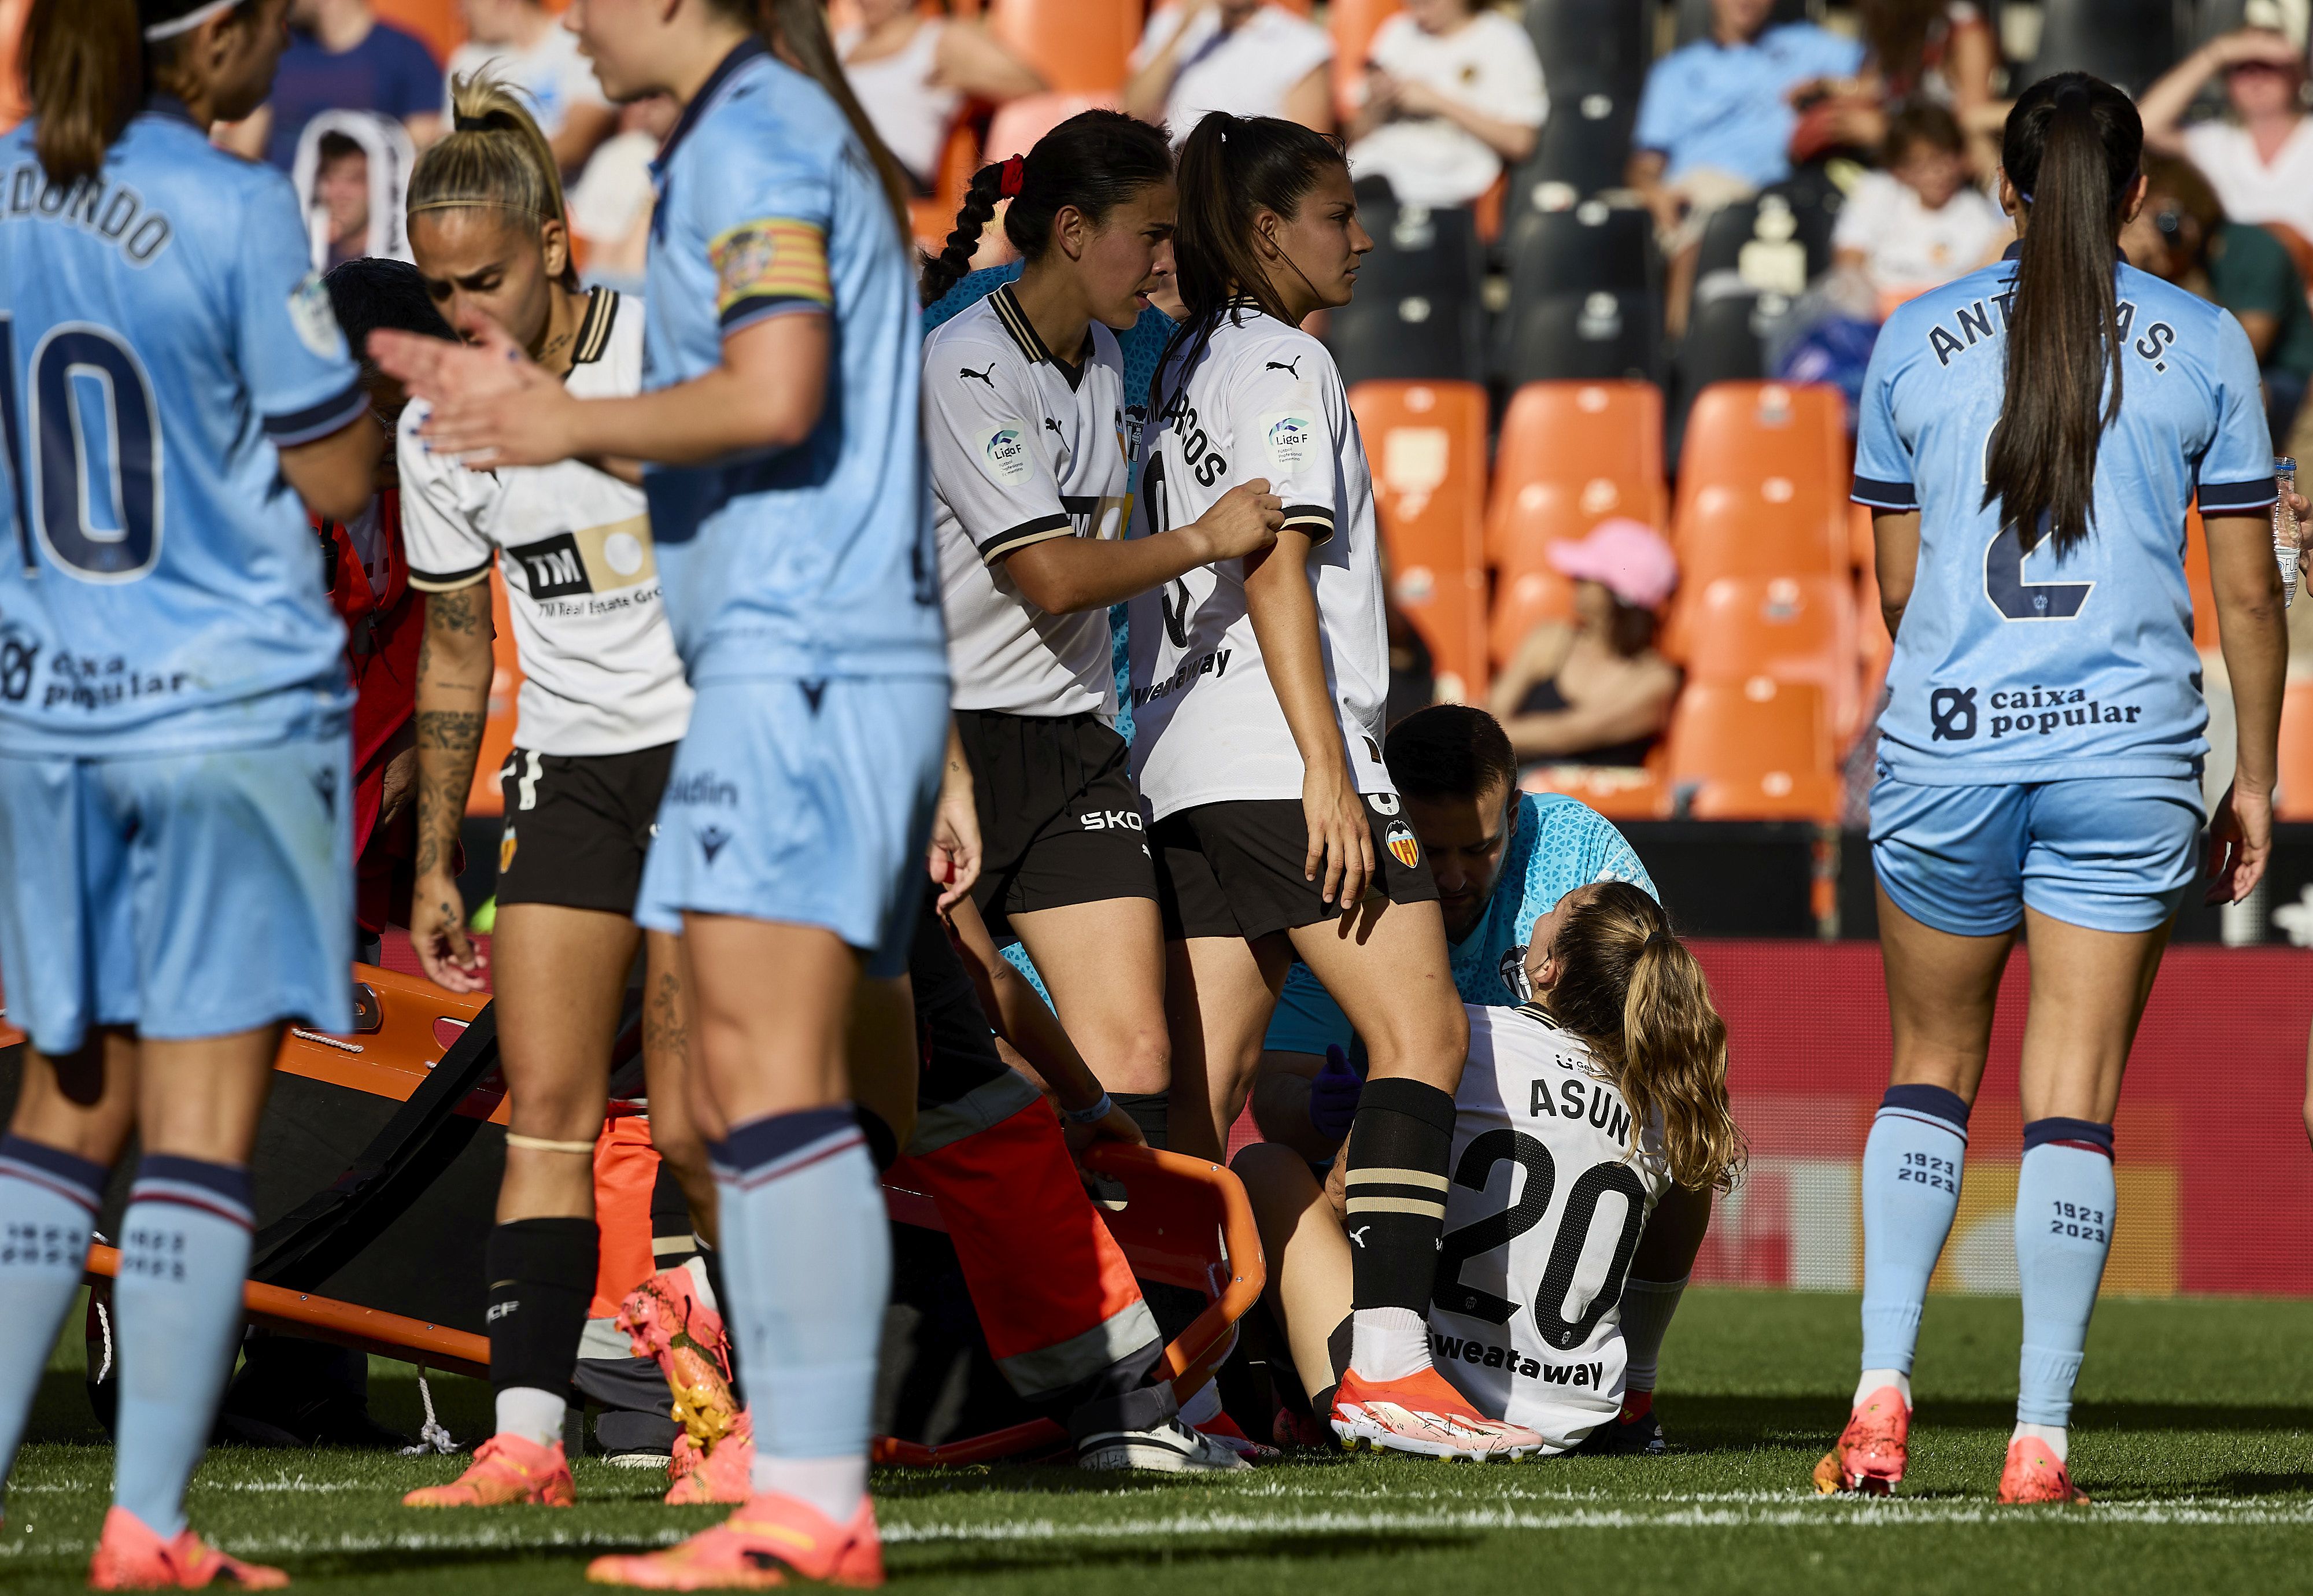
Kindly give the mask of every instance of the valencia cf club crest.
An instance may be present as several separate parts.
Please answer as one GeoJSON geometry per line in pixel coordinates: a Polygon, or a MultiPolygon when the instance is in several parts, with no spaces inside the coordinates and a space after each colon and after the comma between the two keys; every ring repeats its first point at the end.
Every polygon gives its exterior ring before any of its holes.
{"type": "Polygon", "coordinates": [[[1419,866],[1420,857],[1418,841],[1412,828],[1403,820],[1393,820],[1385,832],[1386,846],[1393,856],[1402,864],[1410,869],[1419,866]]]}
{"type": "Polygon", "coordinates": [[[517,847],[517,839],[514,826],[508,825],[502,834],[498,856],[498,871],[502,876],[508,871],[514,859],[517,847]]]}

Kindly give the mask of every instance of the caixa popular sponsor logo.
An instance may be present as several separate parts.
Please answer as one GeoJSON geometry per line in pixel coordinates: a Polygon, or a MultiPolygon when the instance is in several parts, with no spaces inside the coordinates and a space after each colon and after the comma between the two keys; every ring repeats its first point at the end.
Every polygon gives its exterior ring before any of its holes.
{"type": "Polygon", "coordinates": [[[2107,703],[2090,697],[2087,690],[2038,687],[1996,690],[1989,693],[1979,710],[1979,688],[1933,688],[1930,696],[1930,742],[1964,742],[1974,739],[1981,731],[1990,741],[2031,734],[2049,737],[2063,730],[2138,724],[2142,710],[2140,705],[2107,703]]]}

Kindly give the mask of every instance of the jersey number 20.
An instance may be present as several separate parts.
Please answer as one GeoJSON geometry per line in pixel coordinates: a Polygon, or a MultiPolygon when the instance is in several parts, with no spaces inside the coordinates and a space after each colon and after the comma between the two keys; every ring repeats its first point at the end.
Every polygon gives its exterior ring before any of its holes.
{"type": "MultiPolygon", "coordinates": [[[[1637,1172],[1625,1161],[1601,1161],[1575,1178],[1532,1307],[1535,1328],[1546,1343],[1561,1352],[1576,1349],[1586,1340],[1604,1315],[1616,1305],[1645,1221],[1645,1192],[1637,1172]],[[1580,1317],[1569,1321],[1562,1309],[1587,1246],[1599,1200],[1610,1191],[1624,1197],[1624,1217],[1604,1281],[1580,1317]]],[[[1461,1274],[1468,1260],[1503,1247],[1537,1224],[1547,1212],[1557,1179],[1554,1161],[1545,1143],[1521,1132],[1496,1128],[1472,1140],[1454,1173],[1454,1184],[1482,1193],[1496,1165],[1509,1160],[1525,1172],[1523,1189],[1510,1208],[1483,1217],[1442,1237],[1434,1296],[1445,1309],[1496,1324],[1507,1324],[1519,1305],[1464,1281],[1461,1274]]]]}
{"type": "Polygon", "coordinates": [[[157,407],[139,360],[114,331],[88,323],[65,323],[43,338],[31,361],[30,429],[38,471],[28,478],[22,449],[26,432],[20,412],[13,320],[0,313],[0,427],[4,427],[22,560],[28,575],[39,571],[33,529],[57,564],[78,578],[99,581],[129,581],[146,574],[157,558],[161,538],[161,431],[157,407]],[[107,452],[94,454],[84,410],[89,389],[75,393],[75,378],[90,379],[102,389],[107,452]],[[100,470],[107,480],[117,527],[101,530],[90,518],[100,470]]]}

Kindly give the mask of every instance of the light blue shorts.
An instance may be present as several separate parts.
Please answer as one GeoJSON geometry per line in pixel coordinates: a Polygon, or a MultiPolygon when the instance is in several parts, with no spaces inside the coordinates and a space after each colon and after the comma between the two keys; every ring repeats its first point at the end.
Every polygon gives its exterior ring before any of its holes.
{"type": "Polygon", "coordinates": [[[229,752],[113,757],[0,756],[0,971],[10,1017],[44,1054],[61,1056],[81,1047],[92,1026],[134,1026],[143,1036],[175,1040],[230,1035],[285,1019],[304,1020],[327,1032],[350,1032],[354,921],[348,737],[342,734],[229,752]]]}
{"type": "Polygon", "coordinates": [[[1296,960],[1290,966],[1263,1040],[1263,1051],[1299,1053],[1323,1057],[1329,1044],[1349,1049],[1355,1031],[1337,1002],[1306,965],[1296,960]]]}
{"type": "Polygon", "coordinates": [[[680,933],[685,912],[823,927],[867,956],[867,974],[884,979],[902,974],[926,883],[924,855],[945,745],[949,689],[944,677],[760,679],[708,683],[699,689],[664,792],[635,914],[647,929],[680,933]]]}
{"type": "Polygon", "coordinates": [[[1870,796],[1870,835],[1876,875],[1897,906],[1918,921],[1952,935],[1982,936],[2006,932],[2020,922],[2024,907],[2083,928],[2129,934],[2151,930],[2172,917],[2198,872],[2198,839],[2205,817],[2200,783],[2196,778],[2095,778],[2010,785],[1935,786],[1907,783],[1883,772],[1870,796]]]}

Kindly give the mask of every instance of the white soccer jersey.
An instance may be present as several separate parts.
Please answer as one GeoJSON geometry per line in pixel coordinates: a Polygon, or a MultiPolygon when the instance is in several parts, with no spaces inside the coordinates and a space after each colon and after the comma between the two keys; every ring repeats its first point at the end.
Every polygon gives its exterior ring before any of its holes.
{"type": "MultiPolygon", "coordinates": [[[[403,529],[412,586],[427,591],[454,590],[485,579],[494,560],[504,577],[522,669],[517,741],[526,750],[559,755],[613,754],[678,741],[685,731],[691,697],[664,611],[647,511],[642,491],[580,462],[476,472],[429,450],[417,433],[428,410],[414,401],[404,413],[398,439],[403,529]]],[[[588,303],[567,387],[580,398],[620,397],[640,392],[645,317],[642,301],[597,288],[588,303]]]]}
{"type": "Polygon", "coordinates": [[[1457,1091],[1451,1184],[1429,1323],[1435,1364],[1482,1412],[1536,1431],[1552,1451],[1567,1450],[1620,1411],[1626,1360],[1618,1312],[1623,1283],[1646,1219],[1669,1183],[1657,1129],[1649,1127],[1639,1156],[1630,1154],[1631,1113],[1619,1089],[1601,1075],[1587,1045],[1532,1005],[1514,1009],[1469,1005],[1470,1055],[1457,1091]]]}
{"type": "Polygon", "coordinates": [[[1094,711],[1113,723],[1117,710],[1106,608],[1064,615],[1046,612],[1020,592],[1005,568],[1009,556],[1037,542],[1065,537],[1119,538],[1129,504],[1130,463],[1124,453],[1121,358],[1113,332],[1095,321],[1075,367],[1052,356],[1006,286],[937,328],[924,344],[923,407],[925,437],[932,474],[954,706],[1047,718],[1094,711]]]}
{"type": "MultiPolygon", "coordinates": [[[[1164,412],[1143,433],[1133,513],[1134,536],[1148,535],[1197,520],[1228,489],[1251,479],[1266,479],[1285,507],[1286,524],[1320,540],[1307,560],[1318,608],[1324,668],[1355,786],[1360,793],[1394,793],[1380,748],[1389,670],[1382,564],[1368,463],[1342,381],[1319,340],[1246,304],[1225,312],[1196,367],[1182,376],[1187,348],[1177,349],[1163,372],[1164,412]]],[[[1156,816],[1216,801],[1300,798],[1305,767],[1264,666],[1245,604],[1242,560],[1200,568],[1130,604],[1134,776],[1156,816]]]]}

